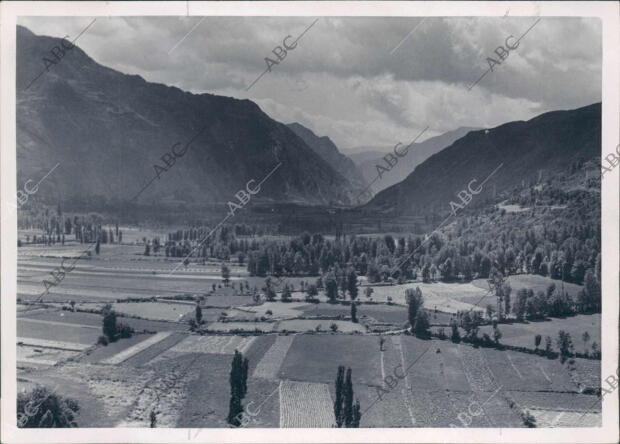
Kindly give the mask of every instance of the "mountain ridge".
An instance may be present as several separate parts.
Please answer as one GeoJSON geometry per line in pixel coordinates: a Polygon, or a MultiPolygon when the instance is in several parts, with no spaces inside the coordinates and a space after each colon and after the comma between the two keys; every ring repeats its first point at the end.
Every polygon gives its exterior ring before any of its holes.
{"type": "Polygon", "coordinates": [[[561,171],[578,159],[590,160],[600,155],[601,139],[601,103],[596,103],[575,109],[546,112],[527,121],[508,122],[491,129],[472,131],[449,146],[430,157],[416,168],[405,180],[382,191],[366,204],[365,208],[400,214],[421,214],[430,211],[450,211],[449,202],[456,201],[458,192],[467,188],[473,179],[480,183],[497,168],[501,168],[490,180],[477,201],[483,200],[486,193],[506,190],[524,180],[536,180],[545,170],[548,174],[561,171]]]}
{"type": "Polygon", "coordinates": [[[250,180],[260,181],[279,161],[283,164],[264,185],[255,199],[311,204],[348,203],[356,192],[349,182],[284,124],[271,119],[255,102],[206,93],[194,94],[172,86],[148,82],[138,75],[125,74],[99,64],[76,45],[27,88],[44,67],[42,60],[54,46],[61,46],[61,39],[36,35],[23,26],[17,26],[17,105],[18,177],[24,181],[59,162],[60,166],[48,183],[55,191],[42,191],[51,200],[68,201],[91,198],[128,201],[154,177],[154,164],[163,165],[162,156],[169,155],[173,146],[187,143],[206,126],[192,143],[192,149],[144,189],[138,199],[141,203],[164,204],[178,202],[201,203],[226,202],[250,180]]]}

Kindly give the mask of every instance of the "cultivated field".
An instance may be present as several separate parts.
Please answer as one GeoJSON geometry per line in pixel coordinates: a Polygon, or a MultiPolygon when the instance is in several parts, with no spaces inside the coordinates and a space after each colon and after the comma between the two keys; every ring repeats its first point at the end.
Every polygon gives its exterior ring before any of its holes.
{"type": "MultiPolygon", "coordinates": [[[[305,294],[295,290],[292,302],[253,300],[250,294],[223,284],[218,263],[190,264],[173,272],[179,261],[159,256],[144,257],[142,245],[103,245],[101,254],[78,260],[76,268],[44,297],[45,305],[18,305],[18,388],[28,388],[36,384],[52,385],[61,394],[75,398],[83,408],[76,419],[81,426],[127,426],[148,427],[151,410],[157,413],[157,426],[184,427],[228,427],[226,420],[230,398],[229,380],[232,357],[236,349],[249,359],[247,394],[243,402],[253,413],[246,427],[331,427],[334,423],[335,377],[339,364],[352,368],[354,397],[361,402],[361,427],[524,427],[521,412],[528,410],[540,426],[559,427],[600,425],[600,403],[596,396],[581,393],[600,386],[600,360],[575,359],[571,367],[557,360],[515,351],[479,348],[440,339],[422,340],[402,333],[408,317],[404,294],[406,289],[420,287],[433,329],[447,325],[454,312],[484,306],[495,299],[487,295],[486,282],[462,283],[413,283],[373,287],[372,305],[361,287],[357,308],[358,323],[351,322],[351,305],[327,303],[322,290],[317,304],[304,302],[305,294]],[[102,332],[102,315],[97,311],[110,301],[119,315],[118,321],[137,330],[133,337],[105,345],[95,345],[102,332]],[[464,425],[458,415],[474,402],[483,405],[481,412],[464,425]],[[202,308],[203,322],[198,331],[190,332],[188,320],[193,318],[197,302],[202,308]],[[129,297],[146,301],[118,302],[129,297]],[[69,307],[70,300],[76,301],[74,313],[69,307]]],[[[577,352],[582,348],[581,335],[587,330],[591,341],[600,342],[600,315],[580,315],[569,318],[527,323],[500,324],[503,344],[533,348],[534,334],[556,337],[559,330],[570,331],[577,352]]],[[[75,256],[82,246],[75,245],[19,248],[18,298],[34,300],[43,289],[42,282],[64,257],[75,256]]],[[[512,276],[513,292],[521,285],[544,289],[550,280],[536,276],[512,276]]],[[[265,278],[249,277],[246,270],[231,263],[232,281],[247,281],[261,289],[265,278]]],[[[479,334],[490,333],[491,326],[481,326],[479,334]]]]}

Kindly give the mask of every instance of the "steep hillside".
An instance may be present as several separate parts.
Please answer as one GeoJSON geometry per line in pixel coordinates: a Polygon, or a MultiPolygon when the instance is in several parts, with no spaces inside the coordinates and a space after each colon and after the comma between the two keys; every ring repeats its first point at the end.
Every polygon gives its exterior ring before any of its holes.
{"type": "Polygon", "coordinates": [[[257,199],[318,204],[334,202],[346,203],[355,195],[351,184],[285,125],[271,119],[254,102],[209,94],[192,94],[173,87],[147,82],[139,76],[124,74],[100,65],[77,47],[68,52],[61,60],[28,86],[45,68],[42,58],[49,56],[50,49],[61,44],[59,39],[35,35],[24,27],[17,27],[17,106],[18,182],[40,177],[55,165],[60,164],[39,192],[50,200],[89,202],[94,199],[116,202],[131,201],[151,180],[152,182],[135,200],[144,203],[186,202],[191,203],[226,202],[251,179],[261,181],[279,162],[283,163],[264,184],[257,199]],[[161,159],[176,144],[178,154],[191,140],[187,153],[168,168],[161,159]],[[165,168],[165,172],[155,170],[155,165],[165,168]]]}
{"type": "Polygon", "coordinates": [[[600,155],[601,139],[601,104],[599,103],[568,111],[556,111],[543,114],[528,121],[510,122],[489,130],[472,131],[418,166],[404,181],[381,192],[366,205],[366,209],[386,211],[398,214],[422,214],[430,212],[450,211],[450,201],[457,201],[457,193],[466,188],[473,179],[477,181],[472,184],[473,189],[496,170],[472,205],[483,202],[485,196],[504,190],[528,180],[537,179],[540,175],[553,174],[564,171],[575,161],[592,159],[600,155]]]}
{"type": "MultiPolygon", "coordinates": [[[[413,171],[416,166],[420,164],[434,154],[445,148],[469,132],[478,129],[469,127],[460,127],[458,129],[436,136],[415,144],[410,147],[406,156],[399,158],[399,161],[389,172],[382,175],[381,179],[374,182],[371,188],[374,194],[397,183],[402,181],[413,171]]],[[[365,179],[369,184],[378,176],[377,165],[387,166],[382,159],[385,154],[392,151],[394,147],[390,147],[385,149],[370,149],[358,152],[349,156],[355,163],[365,179]]],[[[406,145],[412,141],[404,141],[400,142],[406,145]]]]}
{"type": "Polygon", "coordinates": [[[366,185],[363,176],[358,170],[354,162],[339,151],[337,147],[329,137],[325,136],[319,137],[311,130],[298,123],[295,122],[287,125],[295,134],[299,136],[304,142],[348,180],[356,189],[363,190],[366,185]]]}

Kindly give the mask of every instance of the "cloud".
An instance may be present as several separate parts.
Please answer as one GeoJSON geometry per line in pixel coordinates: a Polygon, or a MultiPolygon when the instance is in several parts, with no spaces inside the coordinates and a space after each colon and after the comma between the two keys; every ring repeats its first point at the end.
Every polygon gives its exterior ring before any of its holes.
{"type": "MultiPolygon", "coordinates": [[[[272,49],[283,44],[285,36],[297,37],[314,21],[313,17],[101,17],[78,41],[78,45],[99,63],[124,72],[143,76],[146,80],[172,85],[195,93],[206,92],[255,100],[272,117],[285,122],[296,120],[314,130],[317,134],[330,136],[339,147],[348,148],[359,145],[392,145],[429,126],[429,136],[464,126],[491,127],[513,120],[528,119],[545,111],[576,108],[601,100],[601,25],[599,19],[579,18],[542,18],[509,54],[470,91],[466,88],[489,68],[487,57],[497,58],[495,52],[511,35],[518,38],[536,22],[537,17],[459,18],[422,18],[323,17],[300,39],[296,48],[290,51],[247,92],[246,87],[266,69],[265,57],[275,58],[272,49]]],[[[57,36],[75,36],[91,21],[89,17],[27,17],[19,21],[35,33],[57,36]]]]}

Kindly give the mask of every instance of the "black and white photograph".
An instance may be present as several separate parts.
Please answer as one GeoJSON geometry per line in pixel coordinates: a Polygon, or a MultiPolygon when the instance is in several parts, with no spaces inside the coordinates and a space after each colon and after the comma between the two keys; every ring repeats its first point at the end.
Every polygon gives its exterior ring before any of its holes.
{"type": "Polygon", "coordinates": [[[470,2],[394,2],[392,10],[379,2],[288,2],[259,5],[210,2],[134,3],[6,2],[2,26],[2,360],[3,442],[154,442],[172,432],[168,442],[296,442],[300,441],[395,442],[618,442],[618,142],[619,6],[612,2],[493,2],[468,10],[470,2]],[[67,435],[69,427],[90,435],[67,435]],[[277,429],[305,429],[284,435],[277,429]]]}

